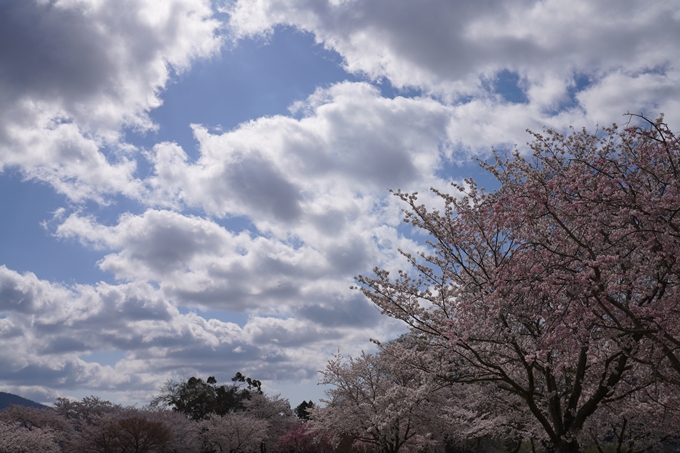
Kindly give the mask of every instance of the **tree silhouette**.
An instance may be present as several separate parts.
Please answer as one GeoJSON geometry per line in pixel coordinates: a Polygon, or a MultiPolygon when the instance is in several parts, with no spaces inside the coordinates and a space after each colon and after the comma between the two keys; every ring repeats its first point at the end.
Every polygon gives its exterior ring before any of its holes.
{"type": "Polygon", "coordinates": [[[211,376],[205,381],[199,378],[192,377],[185,381],[177,381],[169,380],[161,389],[160,393],[151,402],[151,406],[167,406],[178,412],[184,413],[193,420],[201,420],[206,418],[211,414],[224,415],[231,412],[244,410],[244,401],[250,399],[253,394],[262,394],[260,381],[243,376],[239,371],[232,380],[237,384],[218,386],[215,377],[211,376]],[[241,381],[247,383],[247,388],[242,388],[238,385],[241,381]]]}

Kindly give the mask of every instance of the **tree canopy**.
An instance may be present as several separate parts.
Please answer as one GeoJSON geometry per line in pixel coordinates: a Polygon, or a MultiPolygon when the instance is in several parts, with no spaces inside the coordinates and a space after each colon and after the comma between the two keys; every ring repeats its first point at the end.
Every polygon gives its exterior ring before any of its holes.
{"type": "Polygon", "coordinates": [[[303,399],[303,402],[298,405],[294,410],[295,415],[302,420],[309,420],[310,416],[310,410],[316,406],[311,399],[309,402],[303,399]]]}
{"type": "Polygon", "coordinates": [[[218,386],[215,377],[211,376],[205,381],[199,378],[192,377],[187,380],[176,381],[170,380],[162,387],[160,393],[151,402],[152,406],[166,406],[184,414],[193,420],[199,420],[207,418],[211,414],[224,415],[230,412],[245,410],[244,401],[250,399],[253,394],[262,394],[260,381],[243,376],[239,371],[232,379],[235,384],[218,386]],[[242,388],[237,384],[241,382],[247,383],[247,388],[242,388]]]}
{"type": "Polygon", "coordinates": [[[648,127],[606,128],[596,134],[574,130],[566,136],[552,130],[533,134],[532,155],[494,153],[494,162],[480,164],[500,181],[500,188],[488,194],[472,180],[453,185],[458,193],[452,195],[432,189],[444,202],[443,212],[418,203],[418,194],[396,193],[409,206],[404,221],[429,232],[429,252],[416,255],[404,253],[413,268],[393,276],[386,270],[376,269],[374,276],[358,276],[361,289],[387,315],[405,321],[422,340],[424,350],[444,356],[446,366],[435,371],[441,379],[463,384],[490,384],[519,400],[537,424],[536,433],[552,451],[579,452],[579,435],[598,409],[649,389],[657,382],[680,384],[680,274],[678,264],[680,247],[680,142],[661,119],[648,122],[648,127]]]}

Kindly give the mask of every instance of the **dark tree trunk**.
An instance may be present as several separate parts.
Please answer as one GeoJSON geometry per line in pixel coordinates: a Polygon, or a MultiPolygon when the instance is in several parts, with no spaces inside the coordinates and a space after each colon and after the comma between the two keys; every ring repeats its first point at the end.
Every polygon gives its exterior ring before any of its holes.
{"type": "Polygon", "coordinates": [[[555,451],[557,453],[580,453],[580,448],[579,444],[577,440],[573,439],[568,441],[564,440],[562,441],[556,446],[555,451]]]}

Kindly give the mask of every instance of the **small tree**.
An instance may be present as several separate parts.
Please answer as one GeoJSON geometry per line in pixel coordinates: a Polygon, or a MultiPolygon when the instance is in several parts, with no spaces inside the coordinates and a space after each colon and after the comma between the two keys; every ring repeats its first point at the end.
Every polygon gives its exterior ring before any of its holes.
{"type": "Polygon", "coordinates": [[[566,137],[554,131],[534,135],[533,156],[527,160],[516,151],[510,159],[496,154],[495,164],[481,164],[502,183],[499,190],[487,194],[471,180],[455,186],[461,197],[435,191],[446,205],[443,213],[418,204],[417,194],[395,193],[410,206],[404,220],[429,232],[431,254],[406,255],[415,272],[401,272],[393,279],[386,270],[376,269],[375,277],[358,276],[363,292],[388,315],[404,321],[423,337],[425,348],[438,348],[448,356],[450,366],[444,377],[450,382],[470,384],[489,383],[519,399],[546,436],[548,447],[562,453],[579,452],[579,435],[599,407],[628,397],[659,378],[678,383],[680,374],[680,215],[680,142],[660,119],[648,129],[604,129],[602,136],[577,131],[566,137]]]}
{"type": "MultiPolygon", "coordinates": [[[[393,351],[389,354],[383,350],[374,355],[363,353],[359,357],[346,359],[338,354],[331,358],[322,374],[321,384],[332,385],[332,389],[326,392],[329,397],[324,408],[317,408],[312,411],[312,428],[319,431],[332,433],[336,444],[344,438],[352,439],[355,447],[383,453],[396,453],[402,451],[419,451],[437,443],[436,434],[449,430],[448,422],[443,411],[446,399],[444,394],[437,394],[443,388],[430,377],[412,368],[402,366],[401,362],[393,360],[393,355],[401,355],[393,351]]],[[[395,344],[389,344],[388,349],[401,348],[395,344]]]]}
{"type": "Polygon", "coordinates": [[[227,453],[249,453],[259,451],[261,446],[267,438],[268,423],[264,420],[260,420],[242,412],[230,413],[221,416],[214,415],[207,419],[199,422],[199,427],[203,441],[204,451],[215,451],[227,453]]]}
{"type": "Polygon", "coordinates": [[[309,420],[310,416],[310,410],[314,408],[315,404],[311,400],[308,402],[304,399],[303,402],[298,405],[294,410],[295,415],[302,420],[309,420]]]}
{"type": "Polygon", "coordinates": [[[290,426],[289,429],[278,438],[277,449],[278,453],[331,453],[334,451],[329,434],[312,429],[308,423],[298,421],[290,426]]]}
{"type": "Polygon", "coordinates": [[[72,400],[65,398],[57,398],[54,405],[57,413],[65,419],[71,422],[76,428],[83,423],[89,423],[93,417],[99,417],[105,414],[121,410],[122,406],[114,404],[109,401],[101,399],[95,396],[89,396],[79,400],[72,400]]]}
{"type": "Polygon", "coordinates": [[[166,450],[172,439],[171,427],[166,425],[162,422],[151,420],[138,414],[131,413],[126,416],[122,414],[108,415],[102,417],[84,429],[82,433],[80,447],[78,451],[87,452],[116,453],[158,453],[166,450]]]}
{"type": "Polygon", "coordinates": [[[262,451],[270,451],[274,450],[279,437],[284,434],[295,421],[293,413],[288,400],[279,396],[281,395],[268,396],[264,394],[255,394],[248,400],[244,401],[244,413],[254,419],[265,422],[267,426],[266,441],[264,442],[262,451]]]}

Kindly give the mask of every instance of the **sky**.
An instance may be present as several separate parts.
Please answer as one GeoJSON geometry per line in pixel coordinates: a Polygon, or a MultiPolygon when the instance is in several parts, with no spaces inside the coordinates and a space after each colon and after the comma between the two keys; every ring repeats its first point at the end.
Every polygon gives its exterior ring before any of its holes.
{"type": "Polygon", "coordinates": [[[352,286],[356,275],[370,275],[375,266],[393,271],[409,268],[399,251],[423,251],[425,237],[402,223],[402,204],[388,190],[416,191],[429,207],[439,203],[429,188],[451,191],[450,184],[472,177],[491,190],[495,183],[475,163],[490,157],[491,149],[527,151],[530,130],[584,128],[592,132],[613,123],[626,124],[628,111],[655,118],[662,112],[672,129],[680,130],[680,1],[501,0],[0,0],[0,389],[41,402],[95,395],[124,404],[146,404],[168,379],[213,376],[226,383],[237,371],[260,380],[267,394],[280,394],[293,404],[323,398],[318,372],[334,352],[353,355],[372,350],[371,338],[384,341],[398,337],[406,327],[384,316],[352,286]]]}

